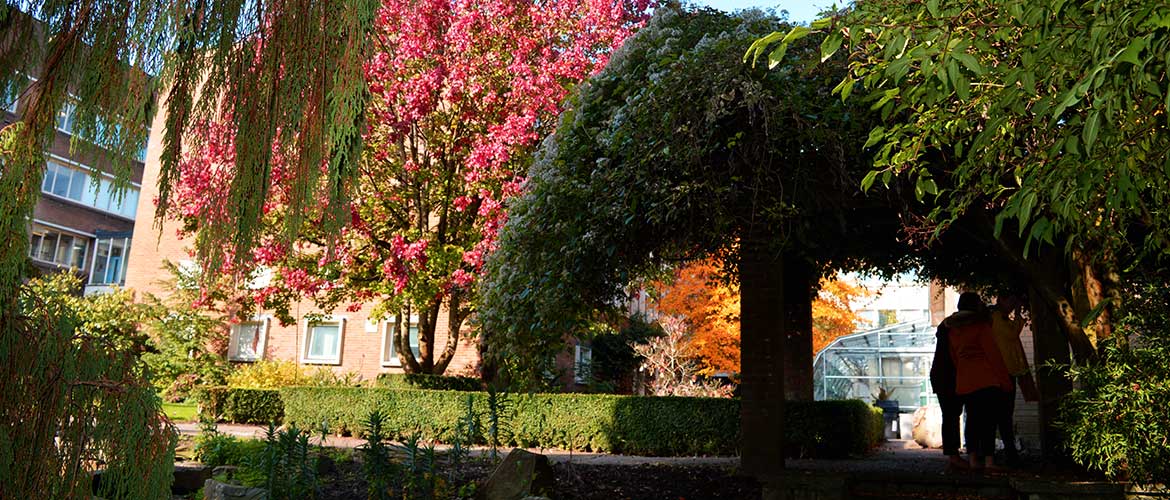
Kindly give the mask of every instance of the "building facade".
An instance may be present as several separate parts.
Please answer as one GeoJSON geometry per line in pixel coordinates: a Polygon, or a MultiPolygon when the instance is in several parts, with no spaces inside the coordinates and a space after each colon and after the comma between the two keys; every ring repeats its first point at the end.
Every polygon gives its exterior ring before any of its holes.
{"type": "MultiPolygon", "coordinates": [[[[97,293],[125,283],[127,260],[131,246],[142,182],[144,149],[132,166],[129,186],[121,190],[114,189],[114,177],[111,173],[109,158],[99,152],[95,154],[74,153],[69,144],[74,138],[74,107],[66,104],[59,114],[54,135],[45,151],[46,167],[40,195],[29,224],[29,260],[41,273],[70,272],[77,274],[85,285],[85,293],[97,293]]],[[[26,103],[23,93],[0,97],[2,127],[17,121],[17,114],[26,103]]]]}

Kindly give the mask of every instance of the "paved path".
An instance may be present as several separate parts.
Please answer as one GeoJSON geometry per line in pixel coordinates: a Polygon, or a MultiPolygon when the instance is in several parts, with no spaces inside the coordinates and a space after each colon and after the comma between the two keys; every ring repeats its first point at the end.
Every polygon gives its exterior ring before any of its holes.
{"type": "MultiPolygon", "coordinates": [[[[882,444],[876,452],[864,458],[856,459],[791,459],[785,462],[789,469],[823,472],[884,472],[942,474],[947,460],[939,450],[922,449],[911,440],[892,440],[882,444]]],[[[619,455],[551,449],[528,449],[545,455],[555,462],[572,462],[576,464],[599,465],[662,465],[739,467],[739,457],[654,457],[619,455]]],[[[251,439],[263,439],[266,431],[264,426],[234,424],[219,424],[217,428],[220,433],[251,439]]],[[[364,443],[362,439],[351,437],[330,436],[324,442],[325,446],[341,448],[354,448],[364,443]]],[[[198,434],[198,423],[176,423],[182,434],[193,436],[198,434]]],[[[473,454],[487,453],[487,447],[474,447],[473,454]]],[[[435,448],[441,451],[448,449],[444,444],[435,448]]],[[[313,437],[312,442],[317,445],[318,439],[313,437]]]]}

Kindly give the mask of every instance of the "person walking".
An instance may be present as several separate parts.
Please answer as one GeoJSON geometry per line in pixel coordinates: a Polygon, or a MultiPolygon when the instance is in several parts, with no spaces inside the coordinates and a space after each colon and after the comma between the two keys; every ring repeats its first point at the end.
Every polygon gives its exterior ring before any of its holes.
{"type": "Polygon", "coordinates": [[[967,412],[967,448],[970,468],[977,471],[997,468],[994,464],[995,438],[997,410],[1001,405],[1006,393],[1011,390],[1011,379],[995,340],[991,317],[979,296],[971,291],[960,296],[957,312],[946,319],[941,326],[946,327],[950,353],[955,372],[955,393],[960,397],[967,412]]]}
{"type": "Polygon", "coordinates": [[[995,305],[990,308],[990,316],[994,338],[1011,381],[1011,388],[1004,393],[1001,401],[997,408],[996,426],[1004,447],[1006,465],[1014,467],[1020,462],[1014,434],[1014,413],[1017,388],[1025,377],[1031,378],[1029,367],[1020,337],[1024,322],[1018,310],[1021,304],[1016,296],[999,296],[995,305]]]}
{"type": "Polygon", "coordinates": [[[955,366],[951,356],[947,320],[939,324],[936,334],[936,348],[930,371],[930,383],[939,403],[942,417],[941,428],[944,455],[948,457],[946,473],[952,473],[968,469],[968,464],[960,455],[960,421],[964,407],[962,398],[955,392],[956,380],[955,366]]]}

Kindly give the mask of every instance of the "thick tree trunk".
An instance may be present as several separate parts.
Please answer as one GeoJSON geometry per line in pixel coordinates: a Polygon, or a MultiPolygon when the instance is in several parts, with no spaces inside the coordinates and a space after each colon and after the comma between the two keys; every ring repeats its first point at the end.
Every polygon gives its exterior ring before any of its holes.
{"type": "Polygon", "coordinates": [[[749,248],[745,245],[738,268],[741,294],[741,367],[742,371],[741,400],[742,467],[747,472],[760,478],[762,482],[776,484],[784,465],[784,290],[782,261],[761,248],[749,248]]]}
{"type": "Polygon", "coordinates": [[[806,259],[786,254],[783,260],[783,295],[785,319],[784,372],[784,391],[787,400],[798,401],[811,401],[813,397],[812,306],[812,292],[816,283],[815,269],[806,259]]]}

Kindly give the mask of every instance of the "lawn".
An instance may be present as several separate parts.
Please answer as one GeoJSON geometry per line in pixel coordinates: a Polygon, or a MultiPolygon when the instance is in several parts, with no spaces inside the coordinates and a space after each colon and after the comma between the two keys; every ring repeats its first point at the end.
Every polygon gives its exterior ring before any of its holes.
{"type": "Polygon", "coordinates": [[[163,409],[165,414],[174,422],[188,422],[196,420],[197,406],[195,403],[163,403],[163,409]]]}

